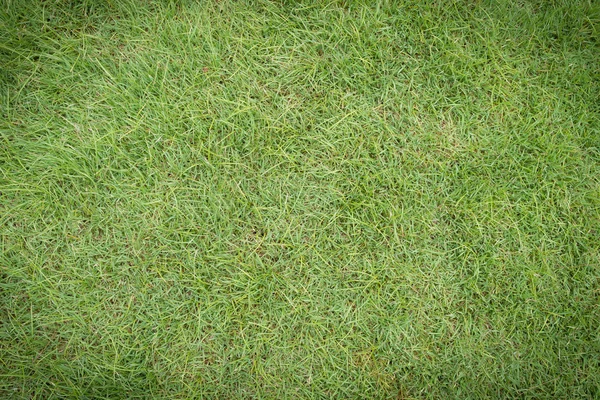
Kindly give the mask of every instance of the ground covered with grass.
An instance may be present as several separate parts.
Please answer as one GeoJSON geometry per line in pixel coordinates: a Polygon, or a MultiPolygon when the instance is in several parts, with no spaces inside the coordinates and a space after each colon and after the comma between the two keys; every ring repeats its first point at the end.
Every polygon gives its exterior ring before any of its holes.
{"type": "Polygon", "coordinates": [[[590,398],[600,396],[600,4],[589,1],[276,2],[30,1],[4,0],[0,16],[0,396],[15,398],[516,398],[590,398]]]}

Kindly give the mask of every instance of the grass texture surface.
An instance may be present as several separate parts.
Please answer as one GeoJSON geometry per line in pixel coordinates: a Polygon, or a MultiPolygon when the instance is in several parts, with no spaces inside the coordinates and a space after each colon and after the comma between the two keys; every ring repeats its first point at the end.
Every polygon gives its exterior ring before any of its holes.
{"type": "Polygon", "coordinates": [[[272,1],[2,1],[0,12],[0,398],[167,398],[361,398],[384,399],[500,398],[596,398],[600,396],[600,7],[595,1],[272,1]]]}

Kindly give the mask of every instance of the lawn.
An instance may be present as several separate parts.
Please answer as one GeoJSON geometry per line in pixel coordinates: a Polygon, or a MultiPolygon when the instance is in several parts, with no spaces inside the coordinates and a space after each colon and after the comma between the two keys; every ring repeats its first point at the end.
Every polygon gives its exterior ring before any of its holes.
{"type": "Polygon", "coordinates": [[[438,399],[453,398],[600,398],[600,3],[591,0],[267,1],[2,0],[0,13],[0,398],[61,398],[267,399],[306,398],[438,399]]]}

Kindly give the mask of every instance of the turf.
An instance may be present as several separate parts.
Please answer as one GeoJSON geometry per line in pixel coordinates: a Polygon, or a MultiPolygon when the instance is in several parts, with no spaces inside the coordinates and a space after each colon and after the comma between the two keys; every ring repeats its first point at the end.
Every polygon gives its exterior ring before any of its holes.
{"type": "Polygon", "coordinates": [[[7,398],[401,398],[599,398],[600,388],[600,4],[593,1],[330,1],[326,2],[224,1],[205,2],[2,0],[0,20],[0,396],[7,398]]]}

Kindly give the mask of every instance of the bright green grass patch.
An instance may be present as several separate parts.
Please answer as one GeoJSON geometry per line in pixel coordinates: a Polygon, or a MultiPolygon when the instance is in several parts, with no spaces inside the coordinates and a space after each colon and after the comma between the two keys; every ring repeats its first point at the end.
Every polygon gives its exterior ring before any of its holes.
{"type": "Polygon", "coordinates": [[[485,398],[590,398],[600,396],[600,7],[591,1],[301,2],[177,2],[4,1],[0,13],[0,395],[9,398],[485,398]]]}

